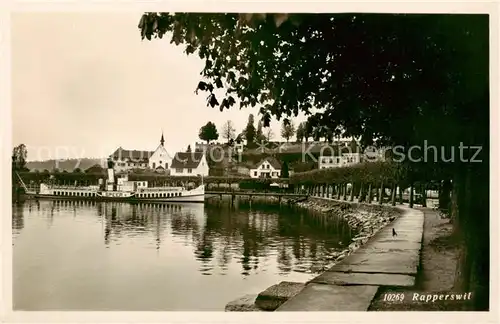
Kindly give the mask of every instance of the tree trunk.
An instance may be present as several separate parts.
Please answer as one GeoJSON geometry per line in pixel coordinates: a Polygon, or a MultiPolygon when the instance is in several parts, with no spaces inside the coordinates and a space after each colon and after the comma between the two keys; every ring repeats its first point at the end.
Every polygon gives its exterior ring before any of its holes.
{"type": "Polygon", "coordinates": [[[427,183],[425,183],[421,186],[423,187],[422,194],[422,207],[427,207],[427,183]]]}
{"type": "Polygon", "coordinates": [[[440,187],[439,198],[439,209],[443,212],[450,213],[451,205],[451,195],[452,185],[450,179],[445,179],[442,183],[440,187]]]}
{"type": "Polygon", "coordinates": [[[490,252],[489,243],[489,176],[487,167],[475,166],[474,171],[470,165],[461,173],[457,172],[453,179],[453,189],[456,199],[456,204],[451,205],[454,216],[454,231],[461,245],[457,265],[454,290],[461,292],[472,292],[473,296],[472,308],[476,311],[489,311],[489,283],[490,279],[489,268],[490,262],[489,258],[490,252]]]}
{"type": "Polygon", "coordinates": [[[337,187],[337,200],[340,200],[341,192],[341,188],[342,188],[341,184],[337,184],[336,189],[337,187]]]}
{"type": "Polygon", "coordinates": [[[402,204],[403,204],[404,200],[403,202],[403,188],[400,184],[400,186],[398,186],[399,192],[399,203],[402,204]]]}
{"type": "Polygon", "coordinates": [[[410,186],[409,204],[409,207],[412,208],[413,208],[414,204],[414,187],[413,182],[410,186]]]}
{"type": "Polygon", "coordinates": [[[363,200],[363,195],[364,183],[362,182],[361,181],[358,195],[357,199],[358,197],[358,202],[362,202],[363,200]]]}
{"type": "Polygon", "coordinates": [[[343,200],[347,200],[347,184],[344,184],[343,187],[343,200]]]}
{"type": "Polygon", "coordinates": [[[372,185],[370,182],[368,189],[368,203],[371,204],[372,202],[372,185]]]}
{"type": "Polygon", "coordinates": [[[394,184],[392,185],[391,194],[391,205],[394,206],[396,205],[396,188],[397,188],[396,184],[394,184]]]}
{"type": "Polygon", "coordinates": [[[384,182],[382,181],[381,183],[379,195],[379,199],[378,203],[381,204],[383,203],[384,187],[384,182]]]}
{"type": "Polygon", "coordinates": [[[354,192],[355,188],[354,183],[353,181],[351,189],[350,200],[351,202],[354,201],[354,192]]]}

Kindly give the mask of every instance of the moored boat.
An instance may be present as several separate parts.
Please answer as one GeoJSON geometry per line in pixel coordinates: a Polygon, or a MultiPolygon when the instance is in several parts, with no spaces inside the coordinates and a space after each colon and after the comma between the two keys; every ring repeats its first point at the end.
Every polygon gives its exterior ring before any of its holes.
{"type": "Polygon", "coordinates": [[[176,187],[169,187],[165,186],[159,187],[150,187],[147,181],[129,181],[127,174],[120,177],[116,177],[114,171],[112,162],[108,164],[108,177],[104,185],[103,182],[98,185],[86,186],[66,186],[50,183],[41,183],[37,190],[28,189],[20,177],[19,178],[21,183],[29,197],[38,198],[91,200],[114,201],[139,202],[204,202],[205,190],[205,186],[203,183],[197,187],[190,189],[182,186],[176,187]]]}

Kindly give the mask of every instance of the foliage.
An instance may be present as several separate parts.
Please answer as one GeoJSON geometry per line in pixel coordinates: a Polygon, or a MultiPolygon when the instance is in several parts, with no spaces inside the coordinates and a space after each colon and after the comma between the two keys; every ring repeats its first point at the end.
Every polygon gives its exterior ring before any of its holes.
{"type": "Polygon", "coordinates": [[[265,139],[267,143],[272,142],[270,141],[274,138],[274,134],[271,128],[272,127],[267,127],[265,133],[265,139]]]}
{"type": "Polygon", "coordinates": [[[290,181],[293,183],[310,184],[327,184],[354,183],[364,182],[365,183],[379,183],[382,181],[387,184],[392,183],[397,183],[403,175],[398,173],[398,164],[390,162],[381,161],[377,162],[367,162],[348,167],[344,167],[320,169],[300,173],[300,172],[292,174],[290,181]]]}
{"type": "Polygon", "coordinates": [[[364,141],[371,141],[375,136],[391,143],[405,144],[420,139],[423,134],[430,138],[458,138],[466,126],[460,127],[460,122],[466,118],[476,120],[484,116],[474,116],[471,109],[465,107],[474,98],[483,96],[488,90],[488,16],[474,15],[343,14],[245,14],[149,13],[142,16],[139,26],[143,38],[160,37],[172,31],[172,40],[176,45],[183,44],[188,54],[197,53],[206,63],[201,75],[215,84],[202,86],[207,91],[224,87],[228,90],[220,108],[230,108],[236,93],[242,107],[260,105],[265,127],[273,114],[277,117],[295,114],[300,110],[309,113],[313,105],[324,110],[314,115],[316,124],[335,128],[342,125],[347,136],[362,135],[364,141]],[[386,120],[390,116],[393,121],[389,128],[386,120]],[[429,130],[438,125],[439,132],[429,130]],[[419,130],[412,133],[408,129],[419,130]]]}
{"type": "Polygon", "coordinates": [[[287,162],[285,160],[282,165],[281,176],[281,178],[289,178],[289,167],[287,162]]]}
{"type": "Polygon", "coordinates": [[[208,143],[213,140],[217,140],[219,136],[215,124],[209,121],[208,123],[200,128],[199,134],[199,138],[202,140],[207,141],[207,143],[208,143]]]}
{"type": "Polygon", "coordinates": [[[227,140],[228,143],[235,138],[235,131],[236,131],[231,120],[227,120],[224,124],[222,128],[222,134],[223,138],[227,140]]]}
{"type": "Polygon", "coordinates": [[[260,120],[259,119],[256,134],[256,138],[255,138],[257,143],[261,143],[267,140],[266,136],[264,135],[262,121],[260,120]]]}
{"type": "Polygon", "coordinates": [[[17,171],[21,171],[20,170],[24,171],[28,170],[26,167],[27,154],[27,150],[25,144],[21,144],[13,148],[12,159],[12,169],[17,171]]]}
{"type": "Polygon", "coordinates": [[[186,152],[192,152],[191,146],[189,144],[186,150],[186,152]]]}
{"type": "Polygon", "coordinates": [[[247,125],[245,129],[245,137],[247,141],[247,145],[249,145],[253,144],[256,138],[256,132],[254,124],[254,118],[253,114],[250,114],[249,116],[247,125]]]}
{"type": "Polygon", "coordinates": [[[295,133],[295,128],[293,122],[287,119],[284,119],[282,125],[281,132],[281,136],[286,139],[287,143],[291,137],[292,138],[295,133]]]}
{"type": "Polygon", "coordinates": [[[297,142],[302,142],[304,140],[305,136],[305,122],[301,122],[297,127],[296,132],[296,136],[297,142]]]}

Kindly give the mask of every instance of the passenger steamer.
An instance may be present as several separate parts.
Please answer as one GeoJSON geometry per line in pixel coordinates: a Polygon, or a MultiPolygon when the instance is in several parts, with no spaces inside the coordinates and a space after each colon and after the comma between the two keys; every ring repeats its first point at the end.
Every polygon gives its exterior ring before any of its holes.
{"type": "Polygon", "coordinates": [[[188,189],[184,187],[148,187],[148,181],[128,181],[128,175],[116,177],[114,171],[112,162],[108,164],[108,177],[105,183],[101,180],[99,185],[89,186],[67,186],[55,185],[47,183],[41,183],[38,190],[29,190],[19,176],[20,181],[28,196],[36,198],[69,199],[98,200],[109,201],[146,202],[204,202],[205,188],[203,180],[201,185],[193,189],[188,189]]]}

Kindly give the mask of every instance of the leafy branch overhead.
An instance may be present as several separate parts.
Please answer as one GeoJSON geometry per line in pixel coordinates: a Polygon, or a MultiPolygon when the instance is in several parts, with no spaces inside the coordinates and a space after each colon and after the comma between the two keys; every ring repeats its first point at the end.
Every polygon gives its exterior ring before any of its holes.
{"type": "Polygon", "coordinates": [[[488,83],[488,21],[486,15],[417,15],[395,14],[298,14],[146,13],[140,18],[139,27],[142,39],[162,38],[168,32],[172,43],[183,46],[187,55],[196,54],[206,62],[196,91],[208,91],[207,105],[224,109],[234,106],[238,97],[241,107],[259,106],[266,128],[272,116],[278,117],[296,115],[301,111],[311,116],[313,106],[320,111],[312,115],[315,126],[322,125],[332,129],[345,128],[345,136],[362,136],[362,141],[370,142],[374,137],[390,143],[406,144],[420,140],[423,136],[444,142],[443,134],[455,140],[463,135],[464,120],[478,118],[468,106],[474,98],[483,96],[488,83]],[[226,89],[223,100],[216,98],[214,89],[226,89]],[[393,121],[388,128],[388,119],[393,121]]]}

